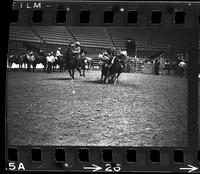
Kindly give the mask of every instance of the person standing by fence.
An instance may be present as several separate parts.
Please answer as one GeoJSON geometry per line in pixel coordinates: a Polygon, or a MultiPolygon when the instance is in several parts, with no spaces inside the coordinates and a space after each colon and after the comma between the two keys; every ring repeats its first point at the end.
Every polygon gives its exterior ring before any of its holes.
{"type": "Polygon", "coordinates": [[[47,60],[47,73],[51,73],[52,71],[52,67],[55,60],[55,57],[53,56],[53,52],[50,53],[49,52],[46,58],[47,60]]]}
{"type": "Polygon", "coordinates": [[[159,75],[159,69],[160,63],[158,59],[156,59],[155,62],[155,75],[159,75]]]}
{"type": "Polygon", "coordinates": [[[186,65],[184,60],[182,60],[179,64],[179,69],[180,77],[182,78],[184,76],[184,72],[185,68],[186,65]]]}
{"type": "Polygon", "coordinates": [[[167,60],[166,59],[164,66],[164,75],[170,75],[170,62],[167,60]]]}

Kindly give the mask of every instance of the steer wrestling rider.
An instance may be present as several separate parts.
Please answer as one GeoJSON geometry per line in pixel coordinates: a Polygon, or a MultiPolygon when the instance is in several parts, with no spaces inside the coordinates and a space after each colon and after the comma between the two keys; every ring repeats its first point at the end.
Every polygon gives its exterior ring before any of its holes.
{"type": "Polygon", "coordinates": [[[104,64],[105,67],[108,67],[110,63],[111,60],[106,50],[104,50],[102,54],[99,55],[100,60],[99,65],[101,68],[104,64]]]}

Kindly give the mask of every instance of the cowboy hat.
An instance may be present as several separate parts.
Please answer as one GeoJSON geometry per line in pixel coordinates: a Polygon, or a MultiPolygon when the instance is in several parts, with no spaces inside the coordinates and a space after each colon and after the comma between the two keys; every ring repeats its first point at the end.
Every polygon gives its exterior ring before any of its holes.
{"type": "Polygon", "coordinates": [[[80,46],[80,42],[75,42],[75,44],[80,46]]]}

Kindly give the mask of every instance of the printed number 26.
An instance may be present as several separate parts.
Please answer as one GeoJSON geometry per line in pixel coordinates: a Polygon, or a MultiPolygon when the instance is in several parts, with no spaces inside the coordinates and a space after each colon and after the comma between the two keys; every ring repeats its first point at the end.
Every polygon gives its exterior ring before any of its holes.
{"type": "Polygon", "coordinates": [[[115,172],[119,172],[121,170],[120,165],[121,164],[116,164],[116,166],[112,168],[111,165],[112,164],[107,164],[104,166],[108,167],[104,170],[110,172],[112,172],[114,169],[115,172]]]}

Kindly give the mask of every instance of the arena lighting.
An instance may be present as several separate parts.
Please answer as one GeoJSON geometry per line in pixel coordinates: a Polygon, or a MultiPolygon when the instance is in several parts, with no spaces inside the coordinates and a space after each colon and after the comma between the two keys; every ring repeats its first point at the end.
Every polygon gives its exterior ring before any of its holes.
{"type": "Polygon", "coordinates": [[[123,12],[124,12],[124,8],[120,8],[120,11],[123,12]]]}

